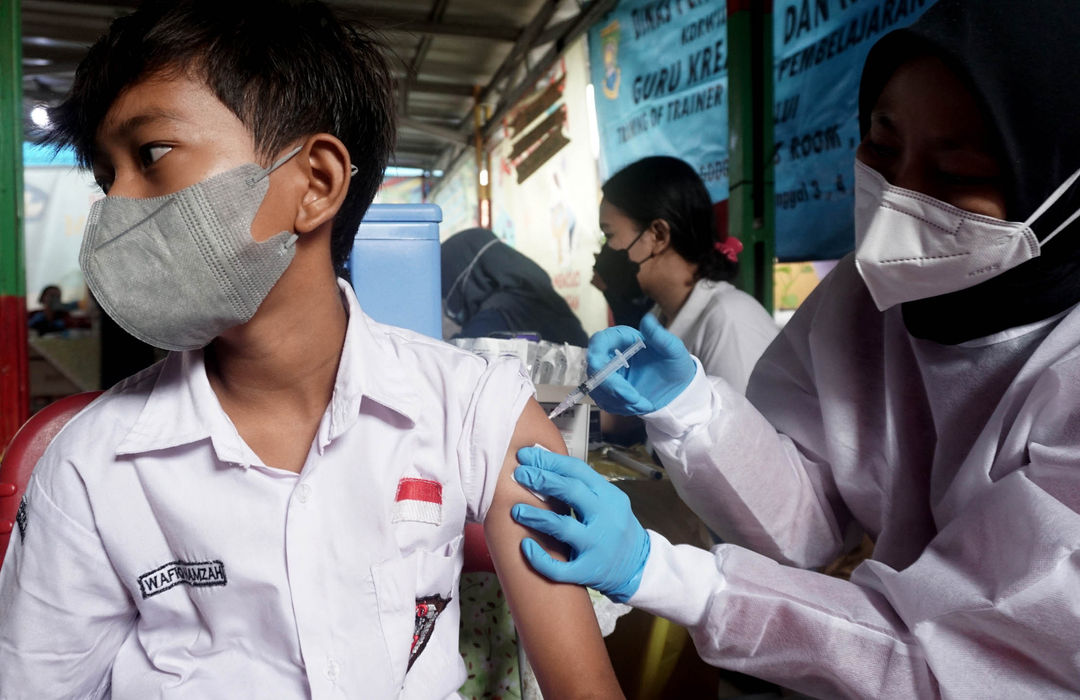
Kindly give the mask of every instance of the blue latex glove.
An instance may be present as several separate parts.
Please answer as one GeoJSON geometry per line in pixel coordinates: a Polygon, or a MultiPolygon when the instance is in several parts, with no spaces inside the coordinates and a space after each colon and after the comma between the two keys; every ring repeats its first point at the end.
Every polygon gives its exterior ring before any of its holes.
{"type": "Polygon", "coordinates": [[[640,338],[644,337],[645,347],[629,360],[629,365],[613,373],[589,394],[600,408],[610,413],[621,415],[640,415],[652,412],[666,406],[688,386],[696,372],[695,363],[680,339],[666,330],[652,314],[646,314],[641,321],[641,332],[626,326],[617,326],[600,331],[590,339],[587,355],[588,371],[590,375],[602,368],[614,357],[616,349],[623,351],[640,338]]]}
{"type": "Polygon", "coordinates": [[[586,585],[602,592],[616,602],[625,602],[637,591],[650,549],[650,538],[633,514],[627,496],[581,460],[532,447],[519,450],[517,454],[520,465],[514,472],[514,478],[530,490],[559,499],[573,508],[577,516],[561,515],[520,503],[513,506],[511,515],[519,523],[563,542],[571,547],[571,559],[566,562],[556,561],[532,538],[523,538],[522,549],[531,566],[540,574],[554,581],[586,585]]]}

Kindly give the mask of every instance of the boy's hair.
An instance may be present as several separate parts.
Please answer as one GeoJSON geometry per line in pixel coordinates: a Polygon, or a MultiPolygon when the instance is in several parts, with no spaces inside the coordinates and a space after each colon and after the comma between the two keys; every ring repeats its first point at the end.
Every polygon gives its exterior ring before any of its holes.
{"type": "Polygon", "coordinates": [[[343,141],[358,172],[351,179],[347,195],[333,225],[331,252],[334,268],[342,275],[359,224],[379,186],[395,140],[393,85],[387,64],[371,34],[339,22],[325,5],[313,0],[148,0],[133,14],[116,19],[78,66],[71,94],[49,114],[54,126],[42,139],[59,147],[72,145],[81,164],[90,166],[96,132],[116,98],[127,88],[150,76],[188,76],[203,80],[219,100],[231,110],[252,133],[257,153],[268,162],[289,144],[316,133],[330,133],[343,141]]]}

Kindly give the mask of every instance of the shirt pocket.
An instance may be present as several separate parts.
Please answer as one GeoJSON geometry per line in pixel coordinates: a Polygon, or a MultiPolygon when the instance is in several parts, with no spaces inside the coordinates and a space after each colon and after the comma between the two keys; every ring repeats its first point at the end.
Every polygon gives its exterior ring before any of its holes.
{"type": "Polygon", "coordinates": [[[456,597],[459,577],[463,561],[463,535],[458,535],[435,552],[419,548],[399,558],[372,565],[372,574],[382,635],[389,655],[391,674],[399,688],[403,686],[411,661],[413,665],[428,662],[444,664],[447,656],[440,647],[449,633],[453,639],[452,658],[457,659],[456,643],[459,619],[456,597]],[[454,628],[449,631],[443,629],[449,625],[454,628]]]}

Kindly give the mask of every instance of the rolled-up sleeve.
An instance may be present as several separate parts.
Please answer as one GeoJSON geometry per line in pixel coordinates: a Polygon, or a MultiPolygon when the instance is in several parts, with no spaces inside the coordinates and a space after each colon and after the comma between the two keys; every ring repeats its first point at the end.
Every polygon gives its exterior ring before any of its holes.
{"type": "Polygon", "coordinates": [[[460,454],[461,478],[468,508],[469,520],[483,522],[492,501],[499,476],[518,420],[527,402],[534,394],[534,388],[520,361],[512,358],[500,358],[491,361],[481,376],[470,399],[464,422],[464,437],[460,454]]]}

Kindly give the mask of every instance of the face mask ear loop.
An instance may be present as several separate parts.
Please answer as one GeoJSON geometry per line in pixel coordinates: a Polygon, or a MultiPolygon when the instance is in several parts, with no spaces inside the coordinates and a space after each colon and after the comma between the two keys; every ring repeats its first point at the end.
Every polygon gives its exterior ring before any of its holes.
{"type": "MultiPolygon", "coordinates": [[[[1025,227],[1029,228],[1035,221],[1059,200],[1076,182],[1080,177],[1080,170],[1077,170],[1058,187],[1044,202],[1025,222],[1025,227]]],[[[1072,214],[1068,219],[1047,236],[1038,242],[1042,247],[1068,226],[1080,216],[1080,210],[1072,214]]]]}
{"type": "MultiPolygon", "coordinates": [[[[650,229],[646,228],[641,231],[631,244],[624,249],[627,253],[627,257],[629,258],[629,251],[638,240],[650,229]]],[[[657,253],[651,252],[646,258],[636,263],[639,267],[648,261],[656,257],[657,253]]]]}
{"type": "Polygon", "coordinates": [[[624,249],[629,256],[629,251],[642,237],[648,229],[647,228],[642,230],[634,240],[624,249]]]}
{"type": "Polygon", "coordinates": [[[496,238],[483,246],[480,249],[470,262],[457,277],[449,289],[445,298],[445,303],[448,309],[450,306],[449,301],[452,295],[459,285],[461,285],[468,277],[483,253],[500,241],[496,238]]]}
{"type": "Polygon", "coordinates": [[[260,175],[249,181],[252,184],[256,183],[268,176],[283,165],[289,160],[302,150],[303,146],[301,145],[288,152],[276,161],[260,175]]]}

